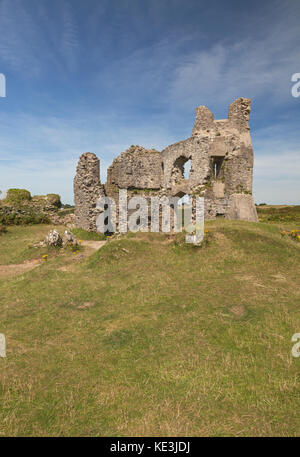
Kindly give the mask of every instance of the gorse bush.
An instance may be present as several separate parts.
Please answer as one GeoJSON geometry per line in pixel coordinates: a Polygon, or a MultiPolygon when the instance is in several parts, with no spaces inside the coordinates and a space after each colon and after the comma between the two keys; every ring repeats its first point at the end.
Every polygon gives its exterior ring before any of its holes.
{"type": "Polygon", "coordinates": [[[300,230],[292,229],[294,230],[288,231],[284,231],[286,230],[281,231],[281,235],[283,236],[287,236],[296,241],[300,242],[300,230]]]}

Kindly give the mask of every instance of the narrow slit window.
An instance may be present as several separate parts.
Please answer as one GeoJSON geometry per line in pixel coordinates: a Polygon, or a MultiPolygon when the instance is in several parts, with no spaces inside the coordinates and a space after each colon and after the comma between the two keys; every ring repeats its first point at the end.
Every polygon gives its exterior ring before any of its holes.
{"type": "Polygon", "coordinates": [[[223,157],[214,157],[213,159],[212,166],[213,172],[213,176],[216,180],[218,178],[220,173],[223,161],[223,157]]]}

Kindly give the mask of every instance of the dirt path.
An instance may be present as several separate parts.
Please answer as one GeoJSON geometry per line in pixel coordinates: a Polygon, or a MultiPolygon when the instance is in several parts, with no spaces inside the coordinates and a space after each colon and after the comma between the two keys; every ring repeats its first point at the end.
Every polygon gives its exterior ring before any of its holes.
{"type": "Polygon", "coordinates": [[[92,249],[93,250],[97,250],[104,246],[106,242],[107,241],[84,241],[84,239],[81,243],[81,245],[92,249]]]}
{"type": "Polygon", "coordinates": [[[82,260],[90,255],[95,251],[99,249],[105,245],[106,241],[102,241],[82,240],[81,244],[85,249],[77,256],[75,256],[71,259],[69,263],[58,268],[60,271],[69,272],[74,271],[72,270],[76,269],[76,265],[82,261],[82,260]]]}
{"type": "MultiPolygon", "coordinates": [[[[0,278],[7,278],[19,275],[31,270],[39,266],[43,261],[40,259],[32,259],[34,260],[29,260],[19,264],[0,265],[0,278]]],[[[74,265],[73,262],[89,256],[93,252],[99,249],[105,245],[106,241],[82,241],[81,245],[85,247],[85,248],[78,259],[73,259],[72,263],[67,265],[60,268],[59,269],[63,271],[69,271],[72,267],[74,265]]]]}
{"type": "Polygon", "coordinates": [[[42,259],[36,259],[32,260],[26,261],[20,264],[18,264],[0,265],[0,278],[5,278],[18,275],[26,272],[38,266],[42,263],[42,259]]]}

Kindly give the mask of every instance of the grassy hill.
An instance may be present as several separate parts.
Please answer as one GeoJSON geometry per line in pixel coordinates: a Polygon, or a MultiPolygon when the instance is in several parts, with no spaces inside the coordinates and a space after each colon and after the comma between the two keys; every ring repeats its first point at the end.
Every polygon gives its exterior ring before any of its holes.
{"type": "MultiPolygon", "coordinates": [[[[300,243],[281,233],[282,229],[298,228],[290,220],[285,224],[252,223],[218,220],[207,223],[210,242],[203,248],[186,245],[179,234],[174,241],[163,234],[128,234],[125,238],[108,241],[104,247],[88,256],[84,255],[84,247],[76,254],[70,252],[50,252],[48,260],[26,273],[0,277],[0,332],[7,336],[7,359],[0,359],[0,435],[162,436],[298,435],[300,423],[299,412],[300,360],[291,356],[293,334],[300,331],[300,243]]],[[[13,265],[42,255],[44,251],[32,249],[31,245],[47,233],[49,226],[9,227],[8,232],[0,236],[0,264],[13,265]]]]}

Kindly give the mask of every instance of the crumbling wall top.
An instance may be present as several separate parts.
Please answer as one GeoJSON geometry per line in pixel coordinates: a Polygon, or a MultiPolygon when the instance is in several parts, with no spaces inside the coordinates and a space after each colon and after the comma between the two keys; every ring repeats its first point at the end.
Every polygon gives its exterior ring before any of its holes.
{"type": "Polygon", "coordinates": [[[229,106],[228,115],[228,119],[231,125],[241,132],[245,131],[250,130],[249,123],[248,125],[251,108],[251,100],[246,98],[241,97],[236,100],[229,106]]]}
{"type": "Polygon", "coordinates": [[[200,106],[196,108],[196,118],[192,133],[192,137],[199,134],[204,130],[206,130],[211,128],[214,122],[214,116],[208,108],[204,106],[200,106]]]}
{"type": "Polygon", "coordinates": [[[162,162],[160,152],[154,149],[146,149],[138,145],[133,145],[122,153],[113,161],[112,165],[108,168],[107,181],[107,186],[116,185],[120,188],[155,189],[159,189],[161,185],[162,162]]]}
{"type": "Polygon", "coordinates": [[[91,180],[91,179],[96,183],[98,183],[100,179],[100,162],[98,158],[95,154],[90,152],[86,152],[81,155],[78,162],[77,169],[77,176],[80,176],[80,179],[85,181],[87,180],[91,180]]]}
{"type": "Polygon", "coordinates": [[[251,112],[251,100],[249,99],[240,97],[233,102],[229,107],[228,114],[228,118],[220,120],[215,120],[213,114],[208,108],[204,106],[200,106],[196,108],[196,118],[192,133],[192,136],[201,136],[204,132],[208,132],[216,127],[219,129],[222,128],[231,129],[233,128],[237,130],[241,133],[249,130],[249,123],[248,125],[250,110],[251,112]]]}

